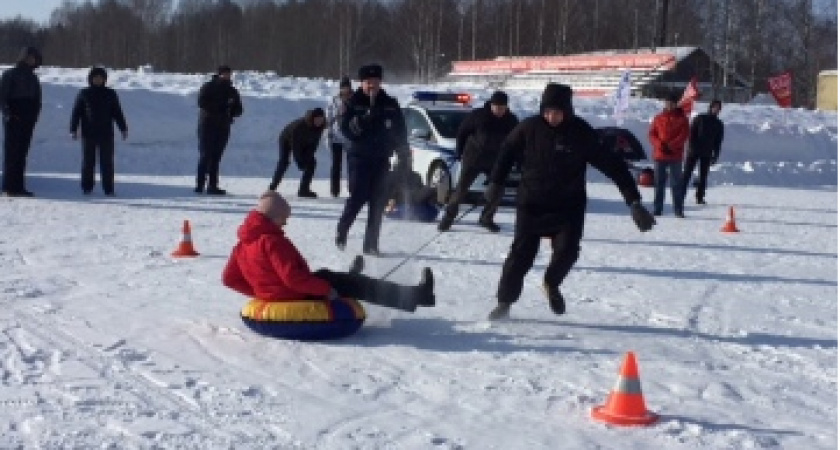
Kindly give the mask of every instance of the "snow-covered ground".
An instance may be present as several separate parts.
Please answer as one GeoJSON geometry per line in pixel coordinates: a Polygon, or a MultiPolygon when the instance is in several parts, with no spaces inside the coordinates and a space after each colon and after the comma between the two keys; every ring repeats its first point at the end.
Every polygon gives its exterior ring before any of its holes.
{"type": "MultiPolygon", "coordinates": [[[[474,211],[439,238],[433,225],[385,221],[381,243],[385,258],[367,260],[367,273],[380,277],[430,239],[436,239],[388,279],[416,284],[422,266],[434,268],[438,306],[409,314],[368,306],[369,319],[358,334],[339,341],[304,343],[266,338],[248,331],[238,317],[246,299],[220,285],[220,275],[241,220],[267,185],[277,159],[277,135],[285,123],[327,100],[337,81],[294,79],[254,73],[236,74],[245,106],[222,164],[222,184],[232,195],[214,198],[192,194],[196,157],[195,92],[206,76],[114,71],[108,81],[120,94],[130,127],[129,141],[117,144],[117,197],[82,196],[79,182],[80,149],[68,136],[69,108],[88,70],[43,68],[44,108],[30,155],[28,184],[36,199],[2,199],[0,250],[0,370],[0,448],[592,449],[740,449],[744,448],[837,449],[837,114],[761,106],[725,105],[721,116],[728,128],[721,163],[712,174],[707,206],[688,204],[685,221],[664,215],[652,233],[638,233],[615,188],[593,173],[582,257],[563,287],[569,312],[553,317],[538,287],[551,252],[543,246],[510,321],[487,323],[500,270],[512,236],[513,210],[505,208],[496,216],[503,230],[496,236],[478,229],[474,211]],[[662,420],[647,428],[613,428],[589,419],[589,409],[605,402],[627,350],[636,352],[646,403],[662,420]],[[172,260],[184,218],[190,220],[199,259],[172,260]],[[734,206],[741,234],[720,233],[729,205],[734,206]]],[[[294,197],[298,176],[293,167],[281,187],[295,208],[287,232],[314,268],[344,269],[361,246],[363,214],[352,229],[346,253],[331,245],[342,202],[331,199],[301,200],[294,197]]],[[[646,130],[660,103],[633,99],[626,123],[647,146],[646,130]]],[[[607,99],[580,99],[576,111],[597,126],[612,123],[607,99]]],[[[535,111],[539,95],[512,92],[512,106],[520,115],[535,111]]],[[[328,194],[326,152],[321,148],[315,192],[328,194]]],[[[385,86],[403,102],[417,86],[385,86]]],[[[461,86],[483,101],[490,91],[473,86],[461,86]]]]}

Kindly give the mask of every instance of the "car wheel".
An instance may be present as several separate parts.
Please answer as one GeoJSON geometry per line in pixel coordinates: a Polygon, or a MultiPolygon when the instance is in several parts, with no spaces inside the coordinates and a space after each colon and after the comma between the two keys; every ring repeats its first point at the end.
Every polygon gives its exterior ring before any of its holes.
{"type": "Polygon", "coordinates": [[[452,186],[451,175],[447,166],[441,161],[435,161],[430,168],[427,177],[427,184],[428,186],[437,190],[437,202],[441,205],[445,205],[452,191],[452,186]]]}

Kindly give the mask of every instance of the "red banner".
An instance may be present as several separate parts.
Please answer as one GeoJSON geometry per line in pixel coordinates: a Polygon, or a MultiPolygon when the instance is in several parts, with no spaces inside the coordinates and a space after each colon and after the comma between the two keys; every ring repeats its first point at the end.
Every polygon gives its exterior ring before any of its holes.
{"type": "Polygon", "coordinates": [[[792,77],[791,72],[787,71],[779,75],[767,79],[770,91],[780,107],[787,108],[792,107],[792,77]]]}
{"type": "Polygon", "coordinates": [[[453,61],[453,74],[510,74],[537,71],[545,71],[549,72],[562,71],[635,69],[640,70],[651,70],[655,68],[670,70],[676,65],[676,57],[668,52],[659,54],[624,54],[602,55],[579,55],[516,58],[502,58],[495,60],[453,61]]]}
{"type": "Polygon", "coordinates": [[[693,110],[694,101],[700,97],[701,93],[697,87],[697,81],[696,77],[692,77],[689,82],[679,102],[678,101],[678,106],[682,108],[686,117],[690,117],[693,110]]]}

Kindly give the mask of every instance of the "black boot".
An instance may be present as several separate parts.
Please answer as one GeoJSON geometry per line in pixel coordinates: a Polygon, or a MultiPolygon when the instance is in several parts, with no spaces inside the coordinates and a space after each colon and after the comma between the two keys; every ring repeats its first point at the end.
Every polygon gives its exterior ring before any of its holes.
{"type": "Polygon", "coordinates": [[[510,310],[511,304],[509,303],[499,302],[495,308],[489,313],[488,319],[492,321],[504,319],[508,318],[510,314],[510,310]]]}
{"type": "Polygon", "coordinates": [[[445,213],[438,225],[438,230],[442,232],[448,231],[451,227],[454,221],[455,217],[454,215],[450,215],[449,213],[445,213]]]}
{"type": "Polygon", "coordinates": [[[346,234],[342,233],[338,233],[335,239],[335,243],[338,249],[343,251],[345,249],[347,241],[347,237],[346,234]]]}
{"type": "Polygon", "coordinates": [[[553,312],[558,315],[561,315],[565,313],[565,303],[564,299],[557,286],[550,285],[544,281],[542,288],[549,302],[550,307],[553,312]]]}
{"type": "Polygon", "coordinates": [[[349,273],[352,274],[358,274],[362,272],[364,268],[364,261],[363,256],[357,255],[353,260],[350,266],[349,273]]]}
{"type": "Polygon", "coordinates": [[[218,188],[219,187],[211,186],[213,187],[208,187],[206,193],[208,195],[215,195],[219,196],[226,195],[226,190],[218,188]]]}
{"type": "Polygon", "coordinates": [[[424,267],[421,273],[421,281],[418,287],[420,290],[420,295],[417,304],[419,306],[431,307],[436,305],[436,300],[434,294],[434,280],[432,271],[428,267],[424,267]]]}
{"type": "Polygon", "coordinates": [[[480,226],[484,228],[493,233],[496,233],[500,231],[500,227],[490,219],[485,219],[481,218],[478,222],[480,226]]]}

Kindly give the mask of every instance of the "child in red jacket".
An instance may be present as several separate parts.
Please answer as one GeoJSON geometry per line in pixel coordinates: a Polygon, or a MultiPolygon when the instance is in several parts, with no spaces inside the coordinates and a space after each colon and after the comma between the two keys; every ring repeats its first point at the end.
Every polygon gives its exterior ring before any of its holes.
{"type": "Polygon", "coordinates": [[[260,198],[257,207],[249,213],[238,231],[238,241],[221,276],[224,285],[244,295],[270,301],[284,301],[314,298],[335,299],[340,296],[351,297],[379,305],[412,312],[419,306],[435,306],[432,271],[427,267],[422,270],[421,283],[417,286],[402,286],[394,283],[371,278],[361,274],[364,262],[361,256],[356,257],[349,273],[332,272],[323,268],[312,274],[305,260],[282,230],[291,214],[291,208],[287,201],[275,191],[267,191],[260,198]]]}

